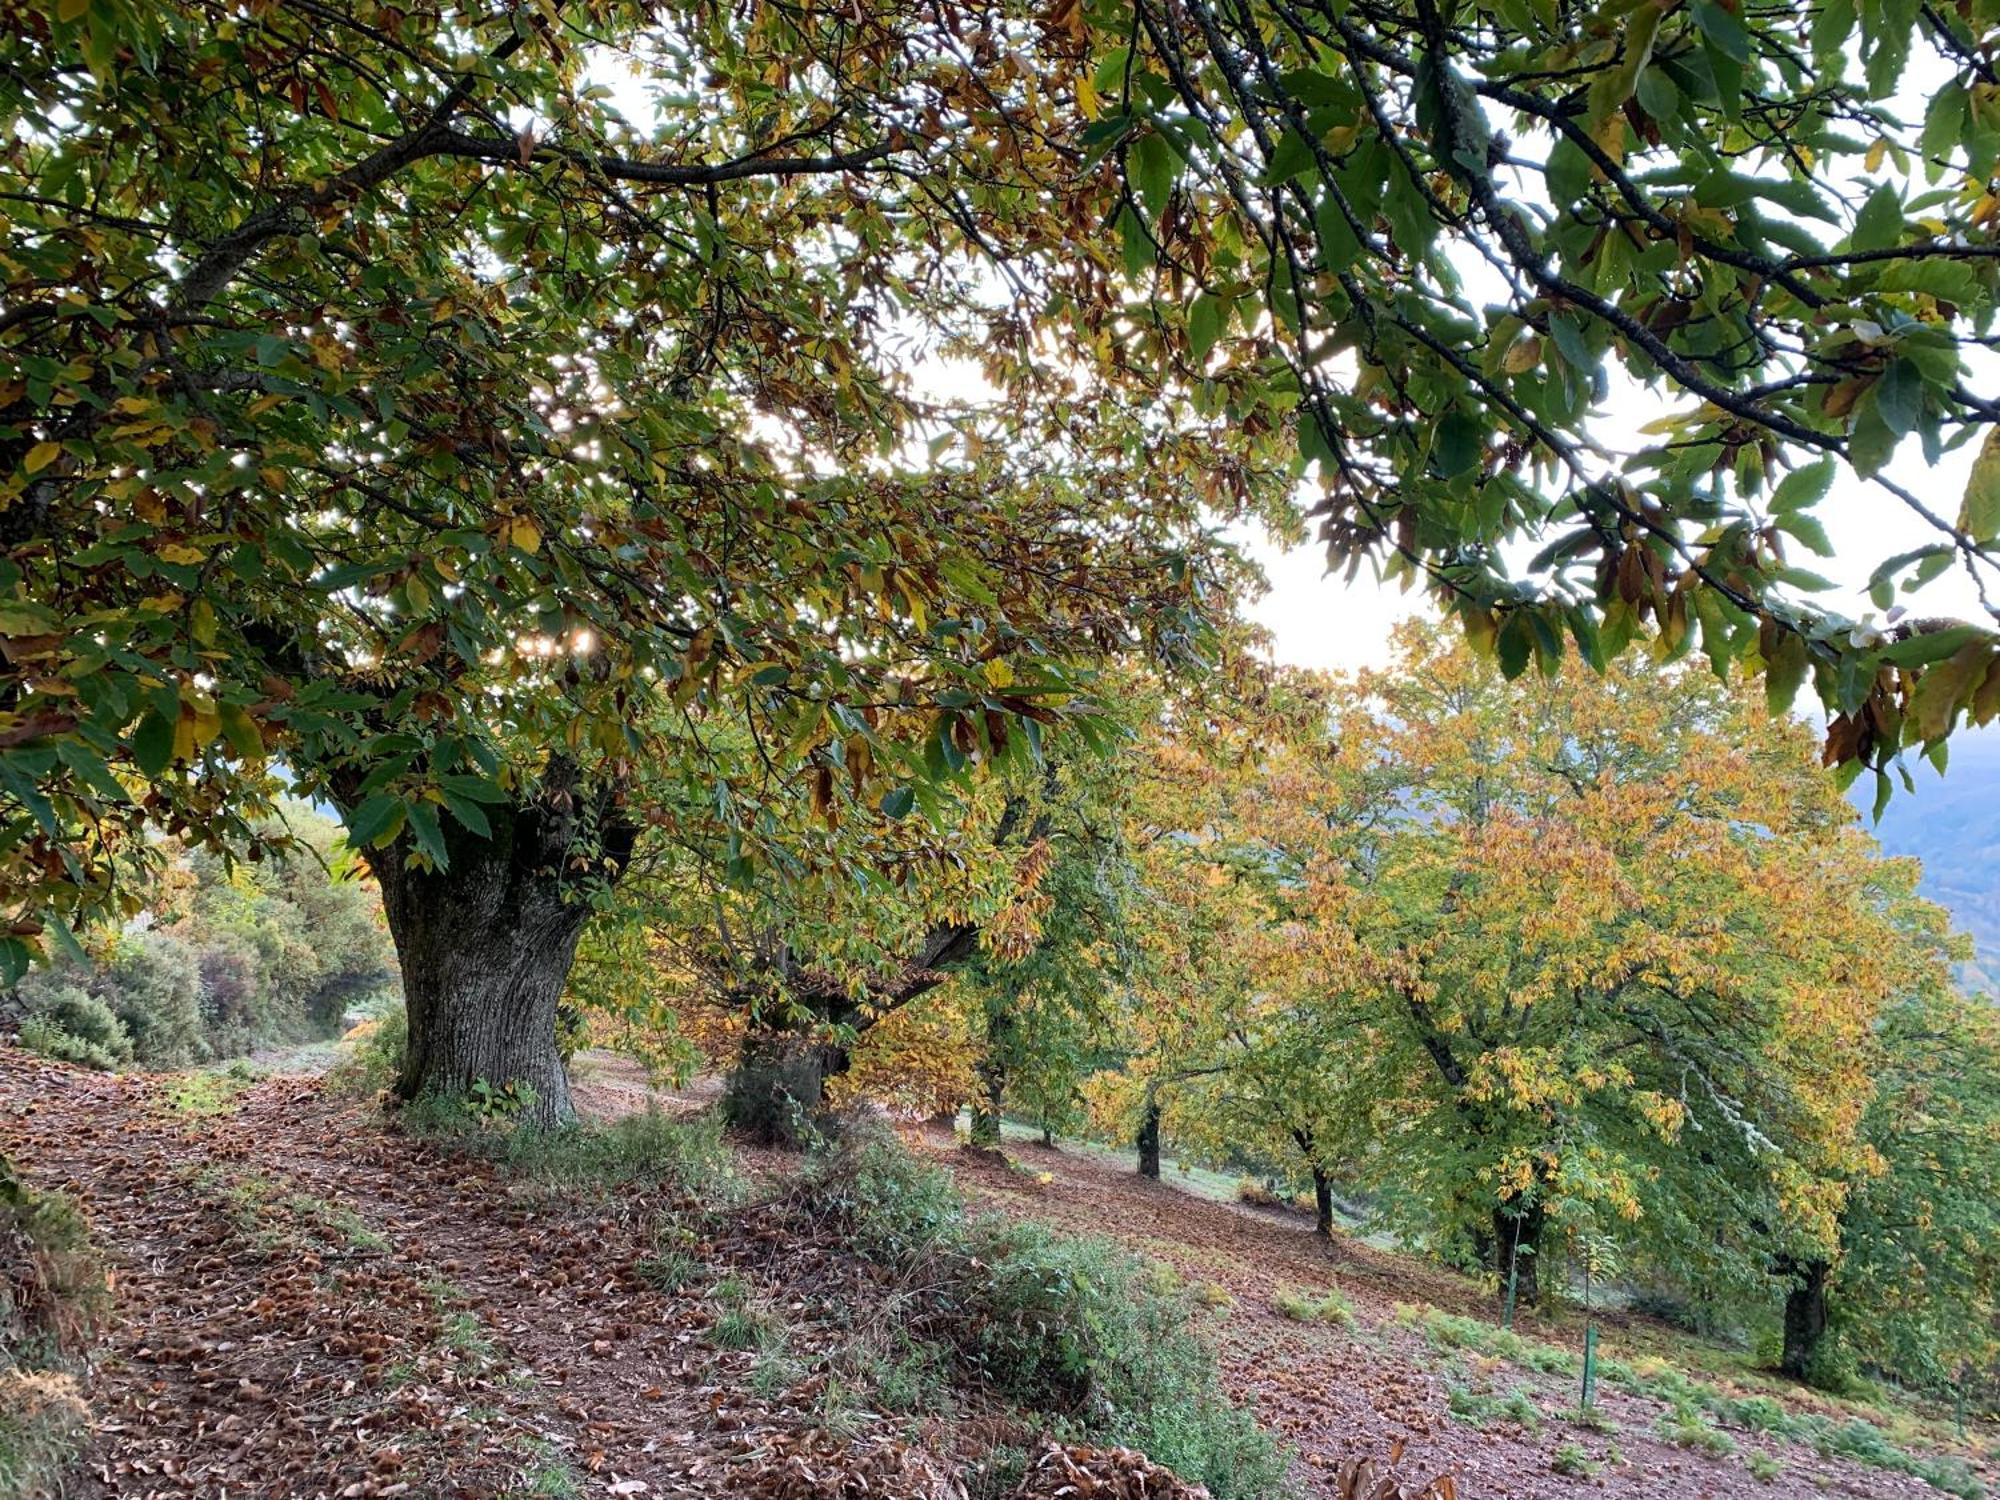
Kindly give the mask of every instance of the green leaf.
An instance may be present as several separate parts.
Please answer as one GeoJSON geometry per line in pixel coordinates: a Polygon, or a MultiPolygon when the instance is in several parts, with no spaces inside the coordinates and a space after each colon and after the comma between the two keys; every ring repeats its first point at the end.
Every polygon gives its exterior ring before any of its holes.
{"type": "Polygon", "coordinates": [[[1272,151],[1262,179],[1265,186],[1279,186],[1316,168],[1316,158],[1311,144],[1295,130],[1287,129],[1281,136],[1272,151]]]}
{"type": "Polygon", "coordinates": [[[1950,657],[1970,643],[1981,639],[1987,633],[1974,626],[1963,625],[1916,634],[1891,644],[1880,652],[1883,662],[1904,667],[1919,667],[1950,657]]]}
{"type": "Polygon", "coordinates": [[[1810,515],[1798,512],[1789,512],[1778,515],[1775,524],[1781,530],[1795,537],[1811,551],[1821,557],[1833,557],[1834,548],[1821,522],[1810,515]]]}
{"type": "Polygon", "coordinates": [[[1714,0],[1693,0],[1691,9],[1695,22],[1704,35],[1725,57],[1738,64],[1748,64],[1752,54],[1751,34],[1737,15],[1714,0]]]}
{"type": "Polygon", "coordinates": [[[1804,640],[1794,631],[1784,630],[1779,635],[1771,656],[1766,662],[1765,685],[1767,705],[1772,713],[1789,713],[1806,673],[1809,663],[1808,649],[1804,640]]]}
{"type": "Polygon", "coordinates": [[[405,804],[399,796],[387,793],[379,793],[364,800],[347,818],[348,841],[351,847],[359,849],[385,846],[400,832],[405,816],[405,804]]]}
{"type": "Polygon", "coordinates": [[[1534,631],[1522,609],[1509,610],[1496,638],[1496,655],[1503,674],[1510,681],[1520,676],[1528,664],[1534,649],[1534,631]]]}
{"type": "Polygon", "coordinates": [[[1963,496],[1958,525],[1977,542],[1986,543],[2000,536],[2000,428],[1990,428],[1971,468],[1963,496]]]}
{"type": "Polygon", "coordinates": [[[908,815],[913,808],[915,799],[914,789],[906,785],[893,788],[882,796],[879,805],[880,810],[887,818],[900,819],[908,815]]]}
{"type": "Polygon", "coordinates": [[[1872,251],[1891,248],[1899,241],[1904,225],[1904,215],[1900,197],[1893,184],[1884,182],[1871,193],[1857,216],[1854,231],[1850,238],[1850,249],[1857,251],[1872,251]]]}
{"type": "Polygon", "coordinates": [[[1144,135],[1131,147],[1128,162],[1134,185],[1151,218],[1157,223],[1165,210],[1181,166],[1179,158],[1165,138],[1155,130],[1144,135]]]}
{"type": "Polygon", "coordinates": [[[1129,204],[1121,208],[1116,221],[1116,227],[1121,243],[1123,264],[1127,277],[1135,282],[1143,281],[1154,267],[1156,254],[1155,245],[1138,216],[1129,204]]]}
{"type": "Polygon", "coordinates": [[[243,760],[261,760],[264,756],[264,743],[256,722],[242,706],[223,702],[218,708],[222,731],[228,744],[243,760]]]}
{"type": "Polygon", "coordinates": [[[468,830],[482,837],[490,837],[492,831],[490,822],[482,808],[476,802],[444,792],[445,805],[455,819],[468,830]]]}
{"type": "Polygon", "coordinates": [[[147,777],[159,777],[172,762],[174,747],[174,725],[156,711],[148,711],[139,721],[132,735],[131,750],[135,764],[147,777]]]}
{"type": "Polygon", "coordinates": [[[1188,318],[1188,337],[1191,355],[1196,365],[1204,365],[1220,336],[1223,323],[1223,309],[1219,300],[1208,293],[1202,293],[1195,298],[1189,309],[1188,318]]]}
{"type": "Polygon", "coordinates": [[[130,802],[130,795],[111,773],[104,759],[93,749],[79,741],[66,739],[57,743],[57,755],[61,762],[105,801],[119,803],[130,802]]]}
{"type": "Polygon", "coordinates": [[[1829,456],[1794,469],[1781,480],[1773,492],[1769,508],[1775,513],[1782,514],[1808,508],[1818,503],[1829,491],[1837,469],[1836,459],[1829,456]]]}
{"type": "Polygon", "coordinates": [[[449,861],[435,804],[425,801],[416,801],[408,804],[408,821],[417,846],[430,860],[434,868],[440,870],[448,868],[449,861]]]}
{"type": "Polygon", "coordinates": [[[1925,383],[1920,369],[1910,359],[1898,358],[1891,363],[1871,390],[1875,405],[1885,425],[1898,439],[1913,430],[1921,416],[1925,383]]]}

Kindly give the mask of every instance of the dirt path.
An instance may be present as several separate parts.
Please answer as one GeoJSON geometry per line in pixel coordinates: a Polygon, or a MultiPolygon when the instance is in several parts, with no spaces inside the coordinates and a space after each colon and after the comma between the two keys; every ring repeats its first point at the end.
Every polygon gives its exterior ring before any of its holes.
{"type": "Polygon", "coordinates": [[[495,1180],[486,1170],[385,1132],[372,1112],[325,1097],[314,1079],[262,1079],[212,1117],[190,1118],[167,1105],[159,1082],[76,1072],[0,1048],[0,1143],[35,1185],[74,1193],[113,1266],[118,1314],[94,1362],[93,1403],[100,1422],[88,1471],[96,1493],[122,1496],[709,1495],[731,1487],[719,1478],[742,1453],[728,1403],[699,1347],[699,1304],[654,1293],[632,1271],[646,1249],[637,1212],[567,1207],[495,1180]]]}
{"type": "MultiPolygon", "coordinates": [[[[1491,1311],[1467,1280],[1344,1236],[1330,1244],[1312,1235],[1307,1217],[1215,1202],[1081,1154],[1010,1142],[1013,1168],[953,1147],[939,1134],[927,1139],[977,1201],[1011,1214],[1048,1221],[1075,1232],[1108,1235],[1174,1266],[1189,1283],[1219,1289],[1232,1304],[1206,1314],[1233,1393],[1300,1452],[1302,1475],[1317,1494],[1332,1494],[1331,1475],[1348,1457],[1401,1455],[1396,1467],[1408,1482],[1451,1473],[1462,1497],[1571,1497],[1581,1492],[1697,1500],[1733,1496],[1796,1497],[1843,1495],[1859,1500],[1941,1496],[1922,1479],[1812,1452],[1761,1433],[1730,1429],[1737,1453],[1721,1458],[1679,1447],[1654,1434],[1667,1405],[1600,1384],[1597,1404],[1616,1430],[1604,1433],[1563,1418],[1580,1398],[1574,1377],[1536,1373],[1509,1362],[1435,1350],[1412,1315],[1422,1305],[1490,1318],[1491,1311]],[[1356,1314],[1352,1328],[1291,1321],[1272,1307],[1281,1289],[1342,1291],[1356,1314]],[[1452,1384],[1474,1399],[1524,1391],[1540,1415],[1528,1423],[1498,1412],[1477,1427],[1450,1414],[1452,1384]],[[1573,1443],[1592,1473],[1557,1473],[1558,1449],[1573,1443]],[[1748,1468],[1754,1452],[1783,1466],[1774,1477],[1760,1481],[1748,1468]]],[[[1537,1327],[1530,1318],[1520,1330],[1529,1338],[1574,1345],[1574,1329],[1537,1327]]]]}

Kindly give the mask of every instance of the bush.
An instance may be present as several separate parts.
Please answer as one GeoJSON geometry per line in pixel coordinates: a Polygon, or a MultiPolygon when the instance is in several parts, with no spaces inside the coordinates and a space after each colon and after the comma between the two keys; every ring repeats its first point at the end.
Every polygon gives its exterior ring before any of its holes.
{"type": "Polygon", "coordinates": [[[201,1009],[202,989],[197,955],[188,946],[167,934],[150,932],[121,937],[94,988],[131,1035],[134,1061],[147,1068],[183,1068],[211,1057],[201,1009]]]}
{"type": "Polygon", "coordinates": [[[57,1060],[106,1071],[116,1068],[121,1060],[101,1046],[73,1035],[47,1017],[33,1016],[22,1024],[18,1038],[20,1046],[29,1051],[57,1060]]]}
{"type": "Polygon", "coordinates": [[[30,1015],[22,1028],[22,1046],[46,1055],[107,1069],[132,1060],[134,1043],[123,1024],[109,1006],[75,983],[53,983],[29,994],[30,1015]]]}
{"type": "Polygon", "coordinates": [[[945,1174],[918,1163],[883,1133],[858,1130],[810,1164],[796,1209],[812,1228],[835,1227],[855,1253],[903,1272],[917,1302],[904,1327],[948,1345],[960,1366],[1014,1403],[1046,1416],[1057,1431],[1081,1440],[1137,1447],[1190,1480],[1206,1483],[1218,1500],[1283,1493],[1286,1462],[1268,1438],[1221,1390],[1212,1354],[1191,1330],[1187,1293],[1164,1291],[1138,1259],[1103,1243],[1057,1236],[1041,1225],[968,1214],[945,1174]]]}
{"type": "Polygon", "coordinates": [[[399,1002],[384,1009],[380,1015],[355,1027],[343,1040],[344,1055],[329,1073],[329,1084],[339,1091],[369,1098],[392,1087],[402,1068],[408,1045],[407,1009],[399,1002]]]}
{"type": "Polygon", "coordinates": [[[1598,1473],[1598,1465],[1591,1462],[1585,1449],[1575,1442],[1565,1442],[1557,1447],[1551,1458],[1550,1465],[1552,1472],[1562,1476],[1589,1477],[1598,1473]]]}

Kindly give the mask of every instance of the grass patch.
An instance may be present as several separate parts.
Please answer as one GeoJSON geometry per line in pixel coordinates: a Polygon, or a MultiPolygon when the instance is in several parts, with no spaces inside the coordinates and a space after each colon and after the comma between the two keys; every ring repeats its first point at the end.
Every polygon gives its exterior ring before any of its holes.
{"type": "Polygon", "coordinates": [[[1335,1287],[1318,1294],[1296,1288],[1281,1288],[1273,1297],[1272,1307],[1282,1316],[1291,1321],[1332,1325],[1347,1328],[1354,1327],[1355,1314],[1347,1298],[1335,1287]]]}
{"type": "Polygon", "coordinates": [[[1501,1393],[1483,1392],[1458,1383],[1448,1387],[1447,1406],[1452,1416],[1467,1425],[1480,1429],[1500,1419],[1512,1422],[1532,1433],[1539,1429],[1543,1414],[1530,1392],[1520,1386],[1501,1393]]]}
{"type": "Polygon", "coordinates": [[[508,1492],[507,1500],[568,1500],[579,1500],[584,1493],[581,1479],[576,1470],[557,1445],[545,1439],[530,1436],[521,1441],[527,1455],[527,1464],[522,1474],[520,1484],[508,1492]]]}
{"type": "Polygon", "coordinates": [[[1599,1472],[1600,1466],[1591,1460],[1587,1452],[1581,1445],[1574,1442],[1565,1442],[1557,1447],[1551,1457],[1550,1470],[1558,1475],[1578,1477],[1593,1477],[1599,1472]]]}
{"type": "Polygon", "coordinates": [[[550,1130],[518,1125],[450,1098],[430,1097],[407,1104],[398,1116],[403,1129],[416,1136],[443,1141],[493,1161],[510,1175],[560,1192],[601,1195],[639,1191],[665,1192],[685,1206],[709,1208],[739,1201],[743,1190],[716,1119],[683,1120],[652,1109],[603,1125],[578,1124],[550,1130]]]}
{"type": "Polygon", "coordinates": [[[1662,1440],[1681,1447],[1720,1457],[1736,1452],[1736,1441],[1697,1412],[1668,1412],[1657,1421],[1653,1430],[1662,1440]]]}
{"type": "Polygon", "coordinates": [[[1516,1332],[1473,1318],[1446,1313],[1433,1308],[1417,1308],[1397,1303],[1396,1322],[1421,1331],[1434,1348],[1442,1350],[1468,1350],[1511,1362],[1541,1373],[1571,1375],[1580,1371],[1580,1359],[1573,1351],[1560,1346],[1527,1339],[1516,1332]]]}
{"type": "Polygon", "coordinates": [[[739,1351],[752,1350],[769,1351],[780,1343],[780,1327],[770,1312],[759,1305],[726,1306],[718,1316],[711,1331],[711,1339],[720,1348],[739,1351]]]}
{"type": "Polygon", "coordinates": [[[946,1174],[915,1161],[884,1132],[856,1130],[811,1163],[790,1203],[802,1234],[837,1233],[848,1250],[901,1273],[911,1292],[897,1311],[902,1330],[912,1343],[932,1345],[940,1359],[1074,1440],[1134,1446],[1225,1500],[1284,1493],[1285,1461],[1271,1441],[1221,1390],[1212,1353],[1191,1330],[1192,1300],[1185,1291],[1160,1291],[1141,1260],[1101,1242],[1059,1236],[1039,1224],[968,1214],[946,1174]]]}
{"type": "Polygon", "coordinates": [[[1784,1473],[1785,1465],[1779,1460],[1770,1454],[1754,1451],[1746,1455],[1745,1462],[1747,1470],[1753,1478],[1762,1483],[1769,1483],[1774,1481],[1784,1473]]]}
{"type": "Polygon", "coordinates": [[[88,1411],[74,1376],[66,1372],[0,1370],[0,1500],[29,1500],[65,1492],[64,1476],[81,1453],[88,1434],[88,1411]]]}
{"type": "Polygon", "coordinates": [[[1572,1425],[1603,1434],[1618,1432],[1618,1424],[1599,1406],[1593,1405],[1587,1407],[1581,1406],[1569,1409],[1560,1414],[1560,1419],[1572,1425]]]}
{"type": "MultiPolygon", "coordinates": [[[[1809,1445],[1823,1456],[1845,1458],[1871,1467],[1913,1475],[1962,1500],[1984,1500],[1985,1488],[1963,1460],[1951,1455],[1922,1456],[1900,1445],[1879,1425],[1859,1418],[1841,1422],[1815,1412],[1794,1411],[1771,1395],[1742,1395],[1694,1377],[1662,1357],[1648,1356],[1629,1361],[1600,1357],[1596,1368],[1601,1382],[1669,1406],[1654,1430],[1667,1441],[1720,1456],[1736,1451],[1737,1443],[1724,1428],[1777,1436],[1809,1445]]],[[[1434,1349],[1477,1353],[1547,1374],[1574,1375],[1580,1370],[1580,1357],[1566,1348],[1534,1341],[1482,1321],[1416,1305],[1396,1304],[1394,1322],[1423,1334],[1434,1349]]],[[[1475,1409],[1490,1418],[1491,1411],[1474,1403],[1475,1409]]]]}
{"type": "Polygon", "coordinates": [[[73,1369],[88,1339],[109,1308],[109,1287],[76,1203],[64,1195],[37,1192],[17,1181],[5,1159],[0,1157],[0,1500],[23,1500],[65,1492],[65,1475],[84,1449],[90,1417],[73,1369]]]}
{"type": "Polygon", "coordinates": [[[168,1106],[177,1113],[192,1119],[211,1118],[233,1112],[241,1098],[257,1081],[259,1074],[249,1063],[238,1060],[222,1068],[197,1070],[173,1076],[167,1083],[166,1098],[168,1106]]]}

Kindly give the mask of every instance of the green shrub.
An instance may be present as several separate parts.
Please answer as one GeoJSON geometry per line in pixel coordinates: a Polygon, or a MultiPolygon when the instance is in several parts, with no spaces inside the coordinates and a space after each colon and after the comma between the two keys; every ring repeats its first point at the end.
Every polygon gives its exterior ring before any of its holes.
{"type": "Polygon", "coordinates": [[[1353,1327],[1356,1315],[1346,1297],[1336,1288],[1317,1294],[1293,1288],[1282,1288],[1273,1296],[1273,1306],[1280,1315],[1292,1321],[1353,1327]]]}
{"type": "Polygon", "coordinates": [[[659,1292],[673,1294],[701,1279],[704,1269],[701,1263],[685,1251],[675,1249],[662,1251],[639,1259],[634,1266],[634,1273],[650,1287],[659,1292]]]}
{"type": "Polygon", "coordinates": [[[1189,1298],[1150,1286],[1143,1262],[1105,1243],[1058,1236],[1039,1224],[968,1215],[945,1174],[916,1162],[883,1132],[853,1129],[839,1145],[810,1162],[795,1209],[805,1230],[836,1228],[850,1250],[903,1272],[921,1301],[904,1321],[914,1335],[945,1343],[963,1368],[1012,1402],[1048,1416],[1051,1428],[1082,1440],[1135,1446],[1190,1480],[1206,1483],[1218,1500],[1283,1493],[1285,1461],[1268,1438],[1221,1390],[1212,1354],[1191,1330],[1189,1298]]]}
{"type": "Polygon", "coordinates": [[[132,1038],[110,1006],[78,985],[60,982],[29,993],[30,1015],[22,1030],[22,1045],[45,1054],[106,1068],[130,1062],[134,1052],[132,1038]],[[58,1032],[81,1056],[55,1050],[29,1041],[30,1028],[58,1032]]]}
{"type": "Polygon", "coordinates": [[[1599,1466],[1591,1461],[1582,1446],[1574,1442],[1565,1442],[1557,1447],[1551,1458],[1550,1465],[1552,1472],[1566,1476],[1588,1477],[1597,1474],[1599,1466]]]}
{"type": "Polygon", "coordinates": [[[384,1009],[378,1016],[357,1026],[343,1041],[343,1055],[329,1074],[329,1084],[338,1091],[362,1097],[374,1096],[390,1088],[402,1070],[408,1045],[408,1024],[406,1006],[398,1003],[384,1009]]]}
{"type": "Polygon", "coordinates": [[[1478,1391],[1465,1386],[1454,1384],[1448,1388],[1447,1405],[1452,1415],[1474,1427],[1482,1427],[1498,1418],[1512,1421],[1531,1432],[1538,1430],[1543,1414],[1529,1391],[1516,1387],[1501,1395],[1478,1391]]]}
{"type": "Polygon", "coordinates": [[[119,1066],[121,1059],[102,1046],[72,1034],[53,1021],[43,1016],[31,1016],[21,1024],[18,1038],[20,1046],[27,1050],[49,1058],[107,1072],[119,1066]]]}
{"type": "Polygon", "coordinates": [[[1708,1453],[1718,1457],[1734,1453],[1736,1446],[1734,1440],[1696,1412],[1673,1412],[1661,1417],[1655,1425],[1655,1433],[1664,1440],[1678,1446],[1708,1453]]]}
{"type": "Polygon", "coordinates": [[[1761,1452],[1751,1452],[1745,1458],[1746,1468],[1752,1477],[1762,1483],[1772,1482],[1784,1473],[1784,1464],[1772,1455],[1761,1452]]]}

